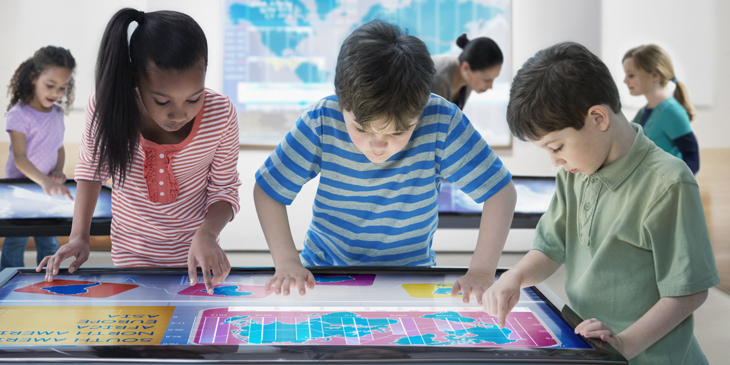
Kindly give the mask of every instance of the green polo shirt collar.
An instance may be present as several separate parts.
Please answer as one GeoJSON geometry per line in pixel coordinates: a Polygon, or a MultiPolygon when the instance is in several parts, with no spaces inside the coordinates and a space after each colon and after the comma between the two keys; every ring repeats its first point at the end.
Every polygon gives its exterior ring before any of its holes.
{"type": "Polygon", "coordinates": [[[643,160],[646,155],[651,148],[653,143],[647,138],[643,138],[644,134],[641,126],[635,123],[630,123],[631,126],[637,133],[636,137],[628,154],[609,165],[600,169],[592,175],[600,179],[605,186],[613,192],[631,175],[643,160]]]}

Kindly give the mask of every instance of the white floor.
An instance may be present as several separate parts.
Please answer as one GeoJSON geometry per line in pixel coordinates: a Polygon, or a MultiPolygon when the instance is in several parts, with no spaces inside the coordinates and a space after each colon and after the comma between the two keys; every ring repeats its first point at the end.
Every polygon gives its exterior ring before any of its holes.
{"type": "MultiPolygon", "coordinates": [[[[695,313],[695,334],[708,359],[711,364],[728,364],[730,337],[730,301],[730,295],[719,289],[711,288],[708,299],[695,313]]],[[[232,266],[272,266],[273,262],[268,252],[229,252],[228,256],[232,266]]],[[[437,253],[437,257],[439,266],[468,266],[471,255],[463,253],[437,253]]],[[[562,267],[546,281],[546,285],[565,302],[568,302],[564,289],[564,271],[562,267]]],[[[112,266],[109,251],[92,251],[89,260],[83,266],[112,266]]],[[[499,266],[507,268],[512,266],[521,258],[523,254],[505,253],[500,257],[499,266]]],[[[35,251],[27,251],[25,258],[27,264],[35,262],[35,251]]],[[[67,260],[66,264],[72,262],[67,260]]]]}

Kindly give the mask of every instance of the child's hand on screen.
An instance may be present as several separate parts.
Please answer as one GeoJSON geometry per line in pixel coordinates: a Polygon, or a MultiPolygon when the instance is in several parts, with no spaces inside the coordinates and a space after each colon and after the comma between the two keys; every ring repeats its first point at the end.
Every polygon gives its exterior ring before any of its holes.
{"type": "Polygon", "coordinates": [[[469,270],[465,275],[456,280],[452,288],[451,295],[452,297],[456,297],[461,291],[464,304],[465,303],[469,303],[471,294],[473,294],[477,299],[477,303],[481,305],[482,303],[482,297],[484,293],[494,282],[494,273],[474,272],[473,270],[469,270]]]}
{"type": "Polygon", "coordinates": [[[73,238],[66,244],[61,246],[54,255],[44,257],[37,267],[35,272],[41,272],[44,266],[46,266],[46,270],[45,281],[52,282],[55,276],[59,273],[61,263],[67,259],[73,257],[77,258],[69,265],[68,272],[71,273],[75,272],[84,262],[88,260],[90,249],[89,250],[90,243],[88,239],[79,239],[73,238]]]}
{"type": "Polygon", "coordinates": [[[62,195],[67,197],[73,201],[73,198],[68,187],[62,184],[52,180],[50,180],[40,185],[46,194],[51,196],[56,195],[62,195]]]}
{"type": "Polygon", "coordinates": [[[295,285],[300,295],[304,295],[306,291],[305,287],[311,290],[315,288],[315,280],[313,274],[307,269],[302,266],[301,263],[296,262],[286,265],[281,265],[277,266],[274,276],[267,281],[265,285],[265,290],[267,291],[273,288],[276,294],[280,294],[289,295],[291,287],[292,289],[295,285]]]}
{"type": "Polygon", "coordinates": [[[67,178],[63,171],[57,170],[53,171],[47,175],[51,180],[57,183],[62,184],[66,182],[67,178]]]}
{"type": "Polygon", "coordinates": [[[197,284],[197,267],[200,266],[202,270],[203,279],[206,289],[209,294],[214,294],[214,286],[224,281],[230,272],[231,266],[225,253],[216,241],[216,236],[199,231],[194,235],[188,255],[188,270],[191,286],[197,284]]]}
{"type": "Polygon", "coordinates": [[[505,327],[507,314],[512,310],[519,300],[520,292],[520,282],[510,275],[504,274],[483,294],[483,309],[491,316],[496,316],[498,326],[500,329],[505,327]]]}
{"type": "Polygon", "coordinates": [[[594,318],[585,320],[575,327],[575,333],[587,338],[599,339],[604,342],[610,345],[625,357],[628,359],[634,357],[629,355],[625,345],[619,336],[613,333],[613,331],[604,323],[594,318]]]}

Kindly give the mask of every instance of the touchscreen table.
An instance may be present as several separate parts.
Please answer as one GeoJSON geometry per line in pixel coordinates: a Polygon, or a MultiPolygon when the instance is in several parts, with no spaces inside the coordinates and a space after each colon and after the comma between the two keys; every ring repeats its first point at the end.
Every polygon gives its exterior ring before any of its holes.
{"type": "MultiPolygon", "coordinates": [[[[0,237],[21,236],[66,236],[70,234],[73,215],[74,202],[64,196],[50,196],[44,193],[42,187],[27,179],[0,179],[0,237]]],[[[95,209],[91,226],[91,235],[109,235],[111,223],[111,188],[103,184],[95,209]]],[[[69,189],[72,195],[76,197],[76,181],[68,180],[65,184],[69,189]]]]}
{"type": "Polygon", "coordinates": [[[103,361],[122,362],[140,357],[150,362],[196,361],[205,362],[264,363],[268,362],[303,363],[325,360],[332,363],[372,362],[381,363],[541,363],[624,364],[618,353],[602,350],[573,333],[569,318],[575,315],[567,308],[558,308],[545,287],[524,288],[515,310],[508,315],[506,328],[501,329],[476,303],[466,304],[450,295],[452,283],[466,272],[466,268],[374,269],[312,269],[318,286],[304,295],[280,296],[264,290],[264,285],[274,272],[272,268],[238,268],[209,295],[202,284],[189,285],[185,269],[147,269],[85,268],[74,274],[61,273],[52,283],[43,282],[44,276],[29,269],[5,269],[0,278],[0,361],[53,362],[103,361]]]}
{"type": "MultiPolygon", "coordinates": [[[[556,189],[555,177],[547,176],[513,176],[512,180],[517,194],[517,199],[511,228],[535,228],[541,216],[548,208],[556,189]]],[[[439,228],[479,228],[483,204],[477,204],[467,195],[458,188],[447,181],[442,180],[438,201],[439,217],[439,228]]]]}

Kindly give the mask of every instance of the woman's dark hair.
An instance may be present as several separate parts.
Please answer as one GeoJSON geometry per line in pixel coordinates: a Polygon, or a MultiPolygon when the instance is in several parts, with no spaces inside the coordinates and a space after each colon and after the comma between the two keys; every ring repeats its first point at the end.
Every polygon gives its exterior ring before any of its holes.
{"type": "Polygon", "coordinates": [[[96,90],[96,103],[90,131],[94,140],[94,157],[98,156],[97,176],[102,165],[108,166],[110,176],[114,177],[119,174],[119,183],[123,184],[128,170],[134,158],[141,130],[141,114],[135,89],[139,79],[147,76],[147,67],[152,65],[161,70],[186,71],[196,67],[207,67],[208,57],[207,40],[201,27],[188,15],[173,11],[160,11],[144,13],[128,7],[117,12],[110,20],[103,35],[97,61],[95,86],[96,90]],[[138,25],[127,42],[128,27],[134,20],[138,25]]]}
{"type": "Polygon", "coordinates": [[[464,51],[458,56],[459,63],[468,62],[472,71],[478,71],[487,69],[497,65],[501,65],[504,60],[502,52],[498,45],[491,38],[485,37],[481,37],[471,40],[468,39],[466,34],[462,34],[455,42],[464,51]]]}
{"type": "Polygon", "coordinates": [[[74,83],[73,72],[75,68],[75,60],[68,49],[52,46],[46,46],[36,51],[33,56],[22,63],[15,71],[8,86],[8,94],[11,98],[7,110],[10,110],[17,102],[22,101],[27,104],[31,102],[34,96],[35,91],[35,87],[33,83],[48,67],[54,66],[67,68],[73,73],[66,87],[64,95],[59,102],[67,113],[70,109],[74,100],[74,83]]]}

